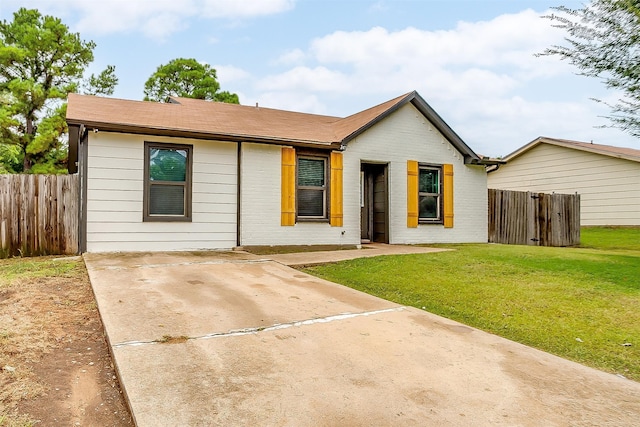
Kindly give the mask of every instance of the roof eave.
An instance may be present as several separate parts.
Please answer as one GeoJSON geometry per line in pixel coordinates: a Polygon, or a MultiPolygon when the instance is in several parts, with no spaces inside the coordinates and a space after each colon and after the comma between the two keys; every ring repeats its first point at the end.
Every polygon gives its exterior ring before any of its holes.
{"type": "Polygon", "coordinates": [[[508,162],[520,156],[542,143],[553,145],[560,147],[572,149],[606,156],[616,158],[637,162],[640,162],[640,157],[631,156],[620,153],[617,153],[600,149],[586,147],[582,145],[571,144],[570,142],[563,142],[553,138],[540,136],[504,157],[504,161],[508,162]]]}
{"type": "Polygon", "coordinates": [[[206,140],[210,140],[234,142],[249,142],[279,145],[287,145],[328,149],[340,149],[341,145],[340,141],[318,141],[248,135],[205,132],[187,130],[183,129],[159,128],[121,124],[99,122],[74,119],[67,119],[68,125],[73,126],[83,125],[88,129],[96,129],[111,132],[158,136],[188,138],[206,140]]]}
{"type": "Polygon", "coordinates": [[[462,139],[441,117],[416,91],[411,101],[413,104],[436,128],[465,158],[465,164],[480,164],[481,159],[462,139]]]}
{"type": "Polygon", "coordinates": [[[596,154],[604,155],[610,157],[633,161],[640,162],[640,157],[628,155],[622,153],[618,153],[595,147],[586,147],[583,145],[577,145],[570,142],[564,143],[553,138],[541,137],[540,142],[546,143],[567,148],[572,148],[578,150],[596,154]]]}
{"type": "Polygon", "coordinates": [[[538,145],[542,142],[543,137],[538,137],[521,147],[505,156],[504,157],[503,159],[507,162],[508,162],[528,151],[538,145]]]}
{"type": "Polygon", "coordinates": [[[470,159],[470,161],[467,161],[467,157],[465,157],[465,164],[479,165],[484,166],[490,166],[501,165],[506,163],[506,161],[501,159],[485,158],[474,159],[470,159]]]}

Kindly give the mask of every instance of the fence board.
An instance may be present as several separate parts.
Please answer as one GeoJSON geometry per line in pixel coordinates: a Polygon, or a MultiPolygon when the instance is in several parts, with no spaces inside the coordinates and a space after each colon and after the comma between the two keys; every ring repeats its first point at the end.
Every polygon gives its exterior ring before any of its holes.
{"type": "Polygon", "coordinates": [[[78,220],[79,180],[78,175],[0,175],[0,257],[19,256],[32,256],[54,254],[73,254],[78,252],[78,220]]]}
{"type": "Polygon", "coordinates": [[[495,243],[548,246],[572,246],[580,244],[580,196],[576,194],[550,194],[514,191],[489,189],[489,222],[488,226],[489,236],[489,242],[495,243]]]}

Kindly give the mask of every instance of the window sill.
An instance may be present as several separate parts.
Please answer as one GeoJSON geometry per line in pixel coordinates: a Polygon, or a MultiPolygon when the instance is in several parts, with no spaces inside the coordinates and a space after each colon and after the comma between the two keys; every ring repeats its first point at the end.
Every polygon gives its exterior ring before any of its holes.
{"type": "Polygon", "coordinates": [[[330,222],[328,218],[311,218],[300,217],[296,218],[296,223],[326,223],[328,224],[330,222]]]}
{"type": "Polygon", "coordinates": [[[428,225],[443,225],[444,223],[444,221],[439,219],[433,220],[419,219],[419,224],[428,225]]]}
{"type": "Polygon", "coordinates": [[[192,218],[190,217],[183,217],[163,216],[147,216],[143,217],[143,222],[192,222],[192,218]]]}

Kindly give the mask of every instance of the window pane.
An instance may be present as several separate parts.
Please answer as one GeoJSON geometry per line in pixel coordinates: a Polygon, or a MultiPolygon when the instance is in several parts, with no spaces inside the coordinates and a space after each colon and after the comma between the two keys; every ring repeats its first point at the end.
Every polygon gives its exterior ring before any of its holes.
{"type": "Polygon", "coordinates": [[[298,186],[313,186],[322,187],[325,183],[325,163],[323,159],[312,159],[298,158],[298,186]]]}
{"type": "Polygon", "coordinates": [[[180,185],[160,185],[156,184],[150,186],[149,215],[184,215],[184,187],[180,185]]]}
{"type": "Polygon", "coordinates": [[[303,216],[324,217],[324,190],[318,190],[298,189],[298,216],[303,216]]]}
{"type": "Polygon", "coordinates": [[[149,177],[151,181],[173,181],[184,182],[186,178],[187,150],[151,148],[150,151],[149,177]]]}
{"type": "Polygon", "coordinates": [[[419,218],[437,219],[439,215],[438,214],[438,205],[436,196],[419,196],[419,218]]]}
{"type": "Polygon", "coordinates": [[[439,194],[439,170],[420,169],[419,174],[419,192],[432,193],[439,194]]]}

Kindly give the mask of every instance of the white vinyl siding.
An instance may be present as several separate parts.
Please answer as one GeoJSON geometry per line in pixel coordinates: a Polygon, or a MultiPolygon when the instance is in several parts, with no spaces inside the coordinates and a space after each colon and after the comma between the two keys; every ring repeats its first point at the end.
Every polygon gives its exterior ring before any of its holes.
{"type": "Polygon", "coordinates": [[[87,189],[87,252],[119,251],[139,251],[221,249],[231,249],[236,243],[236,143],[230,143],[174,138],[142,136],[104,132],[89,134],[87,189]],[[192,203],[192,222],[143,222],[144,141],[193,145],[192,203]]]}
{"type": "Polygon", "coordinates": [[[607,225],[640,225],[640,162],[636,162],[549,144],[541,143],[488,175],[489,187],[499,189],[553,193],[581,194],[581,226],[607,225]]]}

